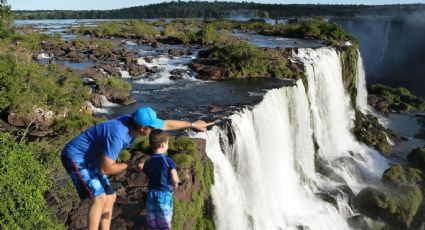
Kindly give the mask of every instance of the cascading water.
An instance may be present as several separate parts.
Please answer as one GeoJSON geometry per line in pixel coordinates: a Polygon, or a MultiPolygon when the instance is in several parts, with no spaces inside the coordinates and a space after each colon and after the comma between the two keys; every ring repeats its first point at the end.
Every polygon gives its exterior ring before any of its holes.
{"type": "Polygon", "coordinates": [[[271,90],[265,95],[263,101],[251,110],[246,109],[230,117],[231,122],[227,128],[215,127],[210,131],[199,135],[207,140],[206,152],[214,164],[215,183],[212,189],[212,195],[215,207],[215,221],[218,229],[296,229],[303,226],[313,229],[350,229],[346,219],[354,214],[349,206],[346,195],[341,191],[344,186],[356,194],[368,183],[374,183],[386,167],[386,162],[379,154],[356,141],[350,132],[353,116],[349,98],[343,89],[340,60],[336,51],[330,48],[315,49],[300,49],[296,56],[305,63],[308,83],[307,92],[302,82],[298,81],[295,87],[287,87],[271,90]],[[319,198],[319,194],[330,194],[331,191],[340,191],[335,198],[335,206],[319,198]],[[330,169],[330,173],[318,173],[318,167],[330,169]]]}
{"type": "Polygon", "coordinates": [[[357,90],[356,103],[358,109],[364,113],[367,113],[372,110],[368,107],[367,99],[368,94],[367,92],[366,83],[366,79],[363,61],[361,55],[358,55],[358,59],[357,63],[358,63],[357,73],[356,86],[357,90]]]}

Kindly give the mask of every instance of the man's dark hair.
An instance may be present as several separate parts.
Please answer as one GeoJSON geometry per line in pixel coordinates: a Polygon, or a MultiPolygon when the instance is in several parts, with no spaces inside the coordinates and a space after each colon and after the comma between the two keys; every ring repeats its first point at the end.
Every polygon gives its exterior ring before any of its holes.
{"type": "Polygon", "coordinates": [[[161,144],[167,142],[169,136],[168,133],[164,131],[159,129],[156,129],[152,131],[149,136],[149,141],[151,150],[154,151],[161,147],[161,144]]]}

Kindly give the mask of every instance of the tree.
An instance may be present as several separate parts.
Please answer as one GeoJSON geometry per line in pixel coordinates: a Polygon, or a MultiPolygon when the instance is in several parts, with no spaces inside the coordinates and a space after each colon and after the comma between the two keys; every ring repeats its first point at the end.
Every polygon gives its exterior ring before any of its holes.
{"type": "Polygon", "coordinates": [[[0,39],[3,38],[5,38],[9,36],[13,33],[12,24],[12,15],[10,10],[10,6],[8,5],[6,0],[0,0],[0,39]]]}

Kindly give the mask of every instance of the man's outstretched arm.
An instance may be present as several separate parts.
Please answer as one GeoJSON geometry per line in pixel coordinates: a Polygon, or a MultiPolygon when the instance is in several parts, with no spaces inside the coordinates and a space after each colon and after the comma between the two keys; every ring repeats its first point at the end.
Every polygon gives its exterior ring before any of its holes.
{"type": "Polygon", "coordinates": [[[176,130],[188,128],[192,128],[196,129],[200,131],[206,131],[207,127],[214,124],[214,122],[207,123],[207,122],[200,120],[191,123],[187,121],[173,120],[165,120],[165,124],[163,128],[163,130],[176,130]]]}

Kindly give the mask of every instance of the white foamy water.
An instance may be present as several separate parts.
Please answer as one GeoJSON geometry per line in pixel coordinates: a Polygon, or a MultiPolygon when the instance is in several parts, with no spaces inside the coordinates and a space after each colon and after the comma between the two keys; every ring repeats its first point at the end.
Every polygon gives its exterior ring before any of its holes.
{"type": "MultiPolygon", "coordinates": [[[[146,61],[143,57],[138,59],[138,64],[147,66],[149,68],[159,68],[158,73],[152,74],[152,78],[135,81],[135,83],[144,84],[169,84],[175,82],[169,79],[171,71],[177,69],[181,70],[190,71],[188,64],[197,56],[195,55],[186,56],[178,57],[167,56],[163,55],[165,56],[160,56],[153,59],[151,63],[146,62],[146,61]]],[[[196,79],[187,74],[182,77],[185,79],[192,80],[196,79]]]]}
{"type": "Polygon", "coordinates": [[[101,101],[102,107],[115,107],[120,106],[120,105],[109,101],[104,95],[101,95],[101,101]]]}
{"type": "Polygon", "coordinates": [[[104,108],[95,107],[91,102],[87,101],[86,103],[92,108],[94,114],[107,114],[111,111],[108,110],[110,109],[104,108]]]}
{"type": "Polygon", "coordinates": [[[121,75],[122,78],[126,78],[127,79],[131,78],[131,76],[128,71],[121,71],[123,70],[119,71],[121,75]]]}
{"type": "Polygon", "coordinates": [[[357,73],[356,86],[357,90],[356,103],[358,109],[364,113],[368,113],[373,110],[371,110],[367,102],[367,97],[368,95],[366,85],[366,79],[363,61],[361,55],[358,55],[358,64],[357,73]]]}
{"type": "Polygon", "coordinates": [[[46,53],[41,53],[37,55],[37,59],[39,60],[44,59],[50,59],[51,57],[46,53]]]}
{"type": "Polygon", "coordinates": [[[376,182],[387,165],[386,161],[376,152],[357,142],[350,131],[352,125],[353,113],[348,96],[343,88],[340,59],[337,52],[329,48],[314,49],[300,49],[296,56],[305,63],[308,79],[308,91],[299,80],[295,87],[286,87],[269,91],[264,97],[263,101],[251,110],[246,109],[230,117],[230,129],[215,127],[210,131],[197,135],[207,139],[206,152],[214,164],[215,183],[212,188],[212,195],[215,208],[215,220],[217,229],[297,229],[301,226],[305,226],[309,229],[350,229],[346,219],[354,214],[348,204],[347,197],[341,192],[341,196],[335,197],[336,207],[320,199],[315,194],[319,192],[326,192],[338,190],[338,186],[345,185],[356,193],[368,184],[376,182]],[[328,177],[318,173],[316,166],[317,161],[334,172],[328,177]]]}

